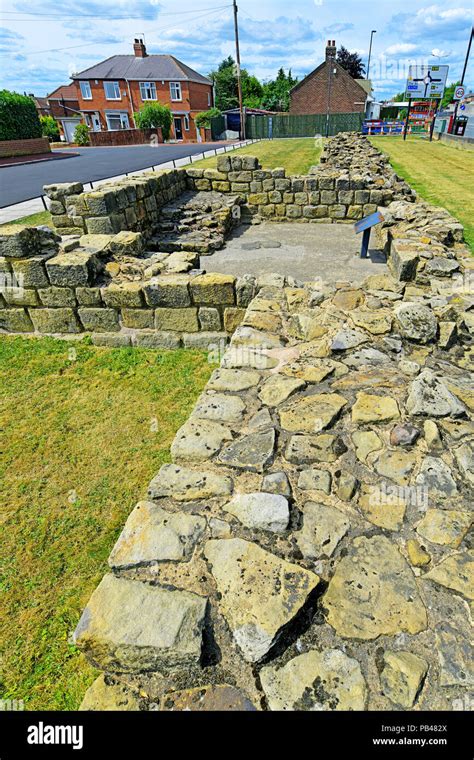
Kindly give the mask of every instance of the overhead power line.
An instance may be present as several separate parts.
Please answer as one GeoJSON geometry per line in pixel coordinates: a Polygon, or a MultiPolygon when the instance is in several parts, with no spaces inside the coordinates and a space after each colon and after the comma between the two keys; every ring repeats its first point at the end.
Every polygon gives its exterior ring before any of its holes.
{"type": "MultiPolygon", "coordinates": [[[[61,20],[65,18],[71,18],[78,20],[85,18],[93,18],[97,20],[111,21],[116,20],[130,20],[137,17],[130,14],[127,15],[101,16],[97,14],[88,14],[82,13],[68,14],[60,13],[56,14],[52,13],[23,12],[11,11],[1,11],[0,16],[7,14],[10,16],[17,16],[22,17],[26,16],[29,18],[16,18],[10,20],[28,20],[32,17],[49,18],[61,20]]],[[[204,8],[196,8],[188,11],[162,12],[158,13],[158,18],[165,16],[177,16],[193,14],[197,12],[219,10],[230,6],[223,5],[204,8]]],[[[140,17],[140,21],[147,21],[152,20],[140,17]]]]}

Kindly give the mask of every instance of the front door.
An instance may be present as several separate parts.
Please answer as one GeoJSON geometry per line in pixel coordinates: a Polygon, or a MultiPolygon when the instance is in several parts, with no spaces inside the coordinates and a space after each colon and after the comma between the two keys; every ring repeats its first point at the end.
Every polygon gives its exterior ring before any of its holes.
{"type": "Polygon", "coordinates": [[[92,116],[92,120],[93,130],[96,131],[101,131],[101,127],[100,118],[98,114],[93,114],[92,116]]]}
{"type": "Polygon", "coordinates": [[[174,123],[175,139],[178,140],[183,140],[182,123],[181,117],[174,117],[174,123]]]}

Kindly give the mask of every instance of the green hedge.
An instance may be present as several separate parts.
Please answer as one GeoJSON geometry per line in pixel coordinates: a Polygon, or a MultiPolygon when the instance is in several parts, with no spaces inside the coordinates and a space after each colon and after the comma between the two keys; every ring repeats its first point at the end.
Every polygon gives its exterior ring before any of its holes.
{"type": "Polygon", "coordinates": [[[0,90],[0,141],[8,140],[37,138],[42,136],[42,129],[39,117],[33,100],[29,97],[5,90],[0,90]]]}

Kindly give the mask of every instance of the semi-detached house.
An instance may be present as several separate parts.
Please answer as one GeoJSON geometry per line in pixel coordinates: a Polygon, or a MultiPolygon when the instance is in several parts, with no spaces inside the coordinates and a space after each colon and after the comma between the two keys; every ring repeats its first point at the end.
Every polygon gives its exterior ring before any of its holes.
{"type": "Polygon", "coordinates": [[[169,105],[173,116],[170,139],[181,141],[199,140],[200,136],[194,121],[196,114],[214,106],[212,81],[194,70],[171,55],[159,54],[148,55],[143,39],[135,39],[133,47],[134,54],[113,56],[73,76],[78,92],[79,108],[87,125],[94,131],[127,129],[136,127],[133,115],[143,104],[154,101],[169,105]]]}

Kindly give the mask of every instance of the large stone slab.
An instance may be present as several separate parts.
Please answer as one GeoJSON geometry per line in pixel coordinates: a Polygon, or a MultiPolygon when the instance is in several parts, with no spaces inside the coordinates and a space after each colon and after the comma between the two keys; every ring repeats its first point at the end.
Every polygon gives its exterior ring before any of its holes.
{"type": "Polygon", "coordinates": [[[260,673],[261,682],[270,710],[281,711],[365,710],[367,691],[366,683],[357,660],[349,657],[339,649],[329,649],[322,652],[312,650],[294,658],[280,668],[269,666],[262,669],[260,673]]]}
{"type": "Polygon", "coordinates": [[[291,432],[310,433],[316,433],[330,426],[336,419],[347,402],[345,398],[339,394],[324,393],[303,397],[290,402],[285,408],[281,409],[279,415],[282,428],[291,432]]]}
{"type": "Polygon", "coordinates": [[[229,428],[217,422],[208,420],[199,420],[190,418],[178,431],[172,444],[171,449],[171,453],[174,459],[181,459],[184,461],[203,461],[210,458],[219,451],[224,441],[232,440],[232,434],[229,428]]]}
{"type": "Polygon", "coordinates": [[[137,581],[114,577],[109,573],[102,580],[88,602],[74,633],[74,640],[94,664],[103,669],[118,672],[166,671],[177,668],[186,668],[199,662],[201,654],[202,632],[207,600],[193,593],[182,591],[172,591],[159,588],[137,581]]]}
{"type": "Polygon", "coordinates": [[[423,576],[425,578],[434,582],[461,594],[470,600],[474,600],[474,551],[467,551],[463,552],[457,552],[447,557],[423,576]]]}
{"type": "Polygon", "coordinates": [[[217,393],[208,394],[204,393],[199,399],[191,415],[197,418],[224,422],[229,423],[241,422],[245,411],[245,404],[239,396],[234,395],[217,393]]]}
{"type": "Polygon", "coordinates": [[[304,507],[303,514],[303,523],[302,530],[296,534],[296,542],[305,559],[318,559],[323,556],[330,557],[335,550],[338,543],[347,532],[350,526],[350,522],[346,515],[333,506],[311,502],[307,502],[304,507]]]}
{"type": "Polygon", "coordinates": [[[385,651],[383,659],[384,666],[380,677],[383,693],[395,704],[407,709],[412,707],[422,687],[428,668],[428,663],[422,658],[408,651],[385,651]]]}
{"type": "Polygon", "coordinates": [[[229,503],[224,506],[225,511],[235,516],[241,523],[250,528],[260,529],[278,533],[284,532],[288,526],[289,518],[289,512],[288,501],[284,496],[276,494],[261,492],[244,494],[236,494],[229,503]]]}
{"type": "Polygon", "coordinates": [[[297,464],[303,464],[317,462],[331,463],[336,461],[347,449],[343,441],[339,436],[328,433],[324,433],[319,435],[306,435],[302,434],[294,435],[290,438],[285,451],[285,457],[289,462],[297,464]]]}
{"type": "Polygon", "coordinates": [[[182,512],[173,513],[165,510],[153,502],[141,501],[136,506],[128,518],[124,528],[110,555],[108,562],[111,568],[122,568],[148,564],[153,562],[190,560],[195,546],[204,533],[206,526],[206,520],[202,517],[182,512]]]}
{"type": "Polygon", "coordinates": [[[275,556],[252,543],[237,538],[225,540],[210,540],[205,547],[205,554],[212,566],[212,571],[220,596],[220,608],[232,631],[235,640],[246,660],[250,662],[257,662],[268,652],[276,641],[281,630],[299,611],[319,582],[319,577],[315,574],[275,556]]]}
{"type": "Polygon", "coordinates": [[[148,496],[152,499],[158,499],[164,497],[171,497],[178,501],[190,501],[230,495],[232,491],[232,479],[212,471],[199,471],[172,464],[166,464],[161,467],[159,472],[150,483],[148,490],[148,496]]]}
{"type": "Polygon", "coordinates": [[[273,429],[263,432],[254,433],[241,437],[231,444],[225,447],[220,453],[218,457],[218,461],[228,466],[250,471],[262,473],[266,465],[270,463],[272,459],[275,443],[275,431],[273,429]]]}
{"type": "Polygon", "coordinates": [[[424,415],[436,417],[443,417],[448,416],[457,417],[465,415],[466,410],[463,404],[451,393],[443,382],[429,369],[424,369],[412,383],[410,389],[406,404],[408,412],[413,415],[424,415]]]}
{"type": "Polygon", "coordinates": [[[394,544],[383,536],[377,535],[370,538],[363,536],[355,539],[350,547],[346,556],[342,558],[336,568],[323,600],[323,605],[327,612],[327,621],[341,637],[365,640],[375,639],[380,635],[394,635],[401,632],[418,633],[427,627],[427,615],[412,571],[394,544]]]}

